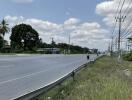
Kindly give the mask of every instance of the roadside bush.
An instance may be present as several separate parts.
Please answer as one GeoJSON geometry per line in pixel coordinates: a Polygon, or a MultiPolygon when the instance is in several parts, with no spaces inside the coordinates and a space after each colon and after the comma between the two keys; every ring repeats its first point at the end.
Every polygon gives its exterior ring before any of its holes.
{"type": "Polygon", "coordinates": [[[130,53],[123,55],[123,59],[128,61],[132,61],[132,50],[130,53]]]}

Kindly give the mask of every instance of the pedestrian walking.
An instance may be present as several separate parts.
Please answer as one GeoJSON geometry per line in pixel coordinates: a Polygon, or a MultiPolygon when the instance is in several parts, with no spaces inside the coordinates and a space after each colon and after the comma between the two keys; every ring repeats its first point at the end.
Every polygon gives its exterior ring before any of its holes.
{"type": "Polygon", "coordinates": [[[87,59],[88,61],[90,57],[88,56],[90,55],[87,55],[87,59]]]}

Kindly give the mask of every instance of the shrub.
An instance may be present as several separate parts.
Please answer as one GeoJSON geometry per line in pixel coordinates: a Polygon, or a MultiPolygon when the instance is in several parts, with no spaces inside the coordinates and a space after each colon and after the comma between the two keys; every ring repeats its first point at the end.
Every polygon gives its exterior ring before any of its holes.
{"type": "Polygon", "coordinates": [[[132,50],[131,52],[124,55],[123,54],[123,59],[128,61],[132,61],[132,50]]]}

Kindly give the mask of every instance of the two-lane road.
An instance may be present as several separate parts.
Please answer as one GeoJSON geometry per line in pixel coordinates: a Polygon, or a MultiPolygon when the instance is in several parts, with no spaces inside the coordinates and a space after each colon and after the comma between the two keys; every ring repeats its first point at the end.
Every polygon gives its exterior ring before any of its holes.
{"type": "MultiPolygon", "coordinates": [[[[53,82],[54,82],[58,79],[62,78],[64,76],[68,73],[74,70],[80,66],[88,62],[86,58],[86,55],[19,55],[20,56],[16,55],[12,56],[0,56],[0,100],[11,100],[17,97],[19,97],[34,91],[46,86],[53,82]]],[[[95,55],[91,55],[90,59],[95,59],[96,57],[95,55]]]]}

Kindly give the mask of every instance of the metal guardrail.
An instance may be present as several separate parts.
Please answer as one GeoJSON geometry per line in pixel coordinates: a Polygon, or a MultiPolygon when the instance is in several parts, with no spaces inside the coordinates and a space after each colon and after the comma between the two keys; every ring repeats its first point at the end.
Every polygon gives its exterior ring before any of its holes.
{"type": "MultiPolygon", "coordinates": [[[[51,83],[48,85],[44,87],[32,92],[28,94],[26,94],[20,97],[15,98],[14,100],[30,100],[36,97],[41,94],[46,92],[52,88],[63,82],[65,80],[72,76],[73,77],[74,77],[73,73],[74,74],[79,71],[87,65],[88,64],[85,64],[81,66],[74,70],[70,72],[66,75],[52,83],[51,83]]],[[[88,63],[96,61],[98,59],[103,56],[102,54],[102,56],[98,56],[96,59],[92,60],[91,59],[88,63]]]]}

